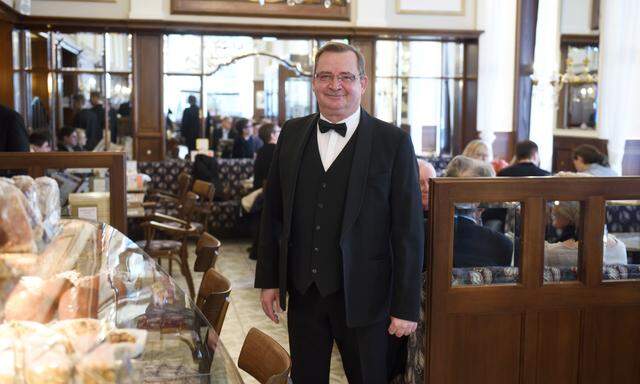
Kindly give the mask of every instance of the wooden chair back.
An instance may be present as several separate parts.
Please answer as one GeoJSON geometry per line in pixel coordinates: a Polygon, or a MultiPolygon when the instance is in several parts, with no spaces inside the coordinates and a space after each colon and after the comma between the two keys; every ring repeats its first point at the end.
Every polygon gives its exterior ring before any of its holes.
{"type": "Polygon", "coordinates": [[[196,258],[194,266],[194,271],[199,272],[206,272],[209,268],[214,268],[220,251],[221,243],[217,238],[206,232],[204,232],[199,238],[196,247],[196,258]]]}
{"type": "Polygon", "coordinates": [[[605,205],[607,200],[635,200],[640,198],[640,177],[597,178],[556,177],[552,178],[494,178],[472,179],[430,178],[428,243],[426,298],[424,318],[426,324],[425,383],[440,384],[473,382],[478,384],[521,383],[640,383],[640,369],[629,369],[637,366],[640,349],[640,335],[637,324],[640,317],[640,280],[605,280],[603,270],[603,236],[605,224],[605,205]],[[521,202],[521,214],[519,274],[518,281],[509,284],[480,286],[452,284],[455,204],[469,202],[521,202]],[[545,209],[548,203],[561,200],[578,201],[580,205],[580,245],[576,280],[545,284],[544,275],[545,209]]]}
{"type": "Polygon", "coordinates": [[[199,198],[195,193],[188,191],[181,200],[181,204],[178,208],[178,218],[179,218],[187,222],[187,227],[190,222],[191,216],[196,206],[197,202],[199,198]]]}
{"type": "Polygon", "coordinates": [[[193,180],[193,177],[188,173],[184,171],[180,172],[177,178],[178,186],[178,191],[177,195],[179,199],[183,199],[183,198],[189,190],[189,188],[193,180]]]}
{"type": "Polygon", "coordinates": [[[211,183],[201,180],[195,180],[192,187],[191,191],[199,196],[200,202],[207,203],[212,202],[215,194],[215,186],[211,183]]]}
{"type": "Polygon", "coordinates": [[[238,366],[253,377],[262,384],[287,384],[288,378],[291,367],[291,360],[289,355],[284,348],[269,336],[256,328],[251,328],[248,333],[243,344],[238,361],[238,366]]]}
{"type": "Polygon", "coordinates": [[[221,330],[226,314],[229,302],[229,297],[231,290],[231,285],[228,279],[211,267],[203,277],[197,296],[196,303],[201,312],[203,313],[213,328],[217,335],[220,335],[221,330]]]}

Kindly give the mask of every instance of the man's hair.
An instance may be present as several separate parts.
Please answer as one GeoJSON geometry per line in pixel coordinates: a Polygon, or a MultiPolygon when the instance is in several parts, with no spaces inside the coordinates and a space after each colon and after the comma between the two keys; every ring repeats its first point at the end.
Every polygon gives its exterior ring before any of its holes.
{"type": "Polygon", "coordinates": [[[83,102],[86,100],[84,94],[80,93],[76,93],[78,94],[74,94],[72,98],[73,102],[83,102]]]}
{"type": "Polygon", "coordinates": [[[463,155],[458,155],[450,161],[445,171],[445,177],[491,177],[495,176],[495,172],[489,164],[463,155]]]}
{"type": "Polygon", "coordinates": [[[313,74],[317,73],[316,72],[316,67],[320,57],[323,53],[328,52],[333,52],[337,53],[346,52],[353,52],[356,56],[357,59],[358,73],[359,76],[365,76],[365,61],[364,57],[360,51],[356,48],[350,45],[338,42],[331,41],[322,46],[317,52],[315,56],[315,61],[313,74]]]}
{"type": "Polygon", "coordinates": [[[195,104],[197,101],[195,96],[193,95],[189,95],[187,100],[189,104],[195,104]]]}
{"type": "Polygon", "coordinates": [[[530,140],[524,140],[516,144],[515,151],[515,155],[517,160],[531,159],[538,151],[538,147],[536,143],[530,140]]]}
{"type": "Polygon", "coordinates": [[[60,129],[59,136],[61,139],[68,136],[72,135],[75,130],[75,128],[68,126],[64,126],[60,129]]]}
{"type": "Polygon", "coordinates": [[[270,140],[272,134],[274,133],[275,129],[275,125],[271,123],[266,123],[261,125],[259,129],[258,134],[263,143],[267,144],[270,140]]]}
{"type": "Polygon", "coordinates": [[[41,147],[43,145],[51,141],[49,133],[45,131],[43,132],[36,131],[36,132],[31,133],[29,137],[29,143],[35,146],[41,147]]]}
{"type": "Polygon", "coordinates": [[[248,126],[249,120],[245,118],[239,118],[235,123],[235,129],[239,132],[237,133],[242,133],[243,130],[248,126]]]}
{"type": "Polygon", "coordinates": [[[101,93],[98,91],[91,91],[90,94],[90,98],[95,98],[93,97],[101,98],[101,93]]]}

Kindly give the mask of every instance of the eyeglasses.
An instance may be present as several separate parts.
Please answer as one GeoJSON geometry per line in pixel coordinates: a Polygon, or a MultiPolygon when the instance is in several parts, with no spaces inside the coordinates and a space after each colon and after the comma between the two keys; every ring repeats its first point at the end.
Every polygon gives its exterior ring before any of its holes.
{"type": "Polygon", "coordinates": [[[351,73],[341,73],[336,76],[331,73],[322,72],[320,73],[316,73],[313,77],[321,83],[332,83],[336,77],[341,84],[351,84],[355,82],[357,78],[361,77],[351,73]]]}

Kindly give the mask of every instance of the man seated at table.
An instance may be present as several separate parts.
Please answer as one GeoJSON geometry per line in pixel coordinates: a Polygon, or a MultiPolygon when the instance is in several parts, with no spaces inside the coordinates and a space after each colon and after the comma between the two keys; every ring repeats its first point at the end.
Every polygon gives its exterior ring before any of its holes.
{"type": "MultiPolygon", "coordinates": [[[[513,243],[509,238],[502,234],[479,224],[477,215],[478,211],[475,203],[456,204],[454,224],[454,247],[453,264],[454,268],[465,267],[496,266],[511,266],[513,251],[513,243]]],[[[445,174],[450,177],[485,177],[493,175],[493,170],[490,165],[464,156],[457,156],[450,162],[445,174]]]]}
{"type": "Polygon", "coordinates": [[[46,131],[37,131],[29,134],[29,140],[30,152],[51,152],[51,139],[49,135],[46,131]]]}
{"type": "Polygon", "coordinates": [[[497,176],[508,177],[535,176],[549,176],[550,173],[540,168],[539,167],[540,160],[538,151],[538,147],[536,143],[530,140],[526,140],[517,143],[515,149],[516,153],[515,164],[505,168],[498,172],[497,176]]]}
{"type": "Polygon", "coordinates": [[[58,151],[66,152],[70,152],[82,150],[78,146],[78,136],[76,130],[72,127],[65,126],[67,127],[62,127],[59,134],[58,151]]]}

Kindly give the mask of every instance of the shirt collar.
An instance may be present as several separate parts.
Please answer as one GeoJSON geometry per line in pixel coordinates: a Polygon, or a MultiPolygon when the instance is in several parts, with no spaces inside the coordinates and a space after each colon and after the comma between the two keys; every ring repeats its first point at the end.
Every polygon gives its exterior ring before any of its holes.
{"type": "MultiPolygon", "coordinates": [[[[355,131],[358,125],[360,120],[361,110],[359,107],[353,114],[346,118],[336,123],[345,123],[347,127],[347,136],[344,137],[348,137],[349,133],[355,131]]],[[[320,119],[330,122],[329,120],[320,113],[320,119]]]]}

